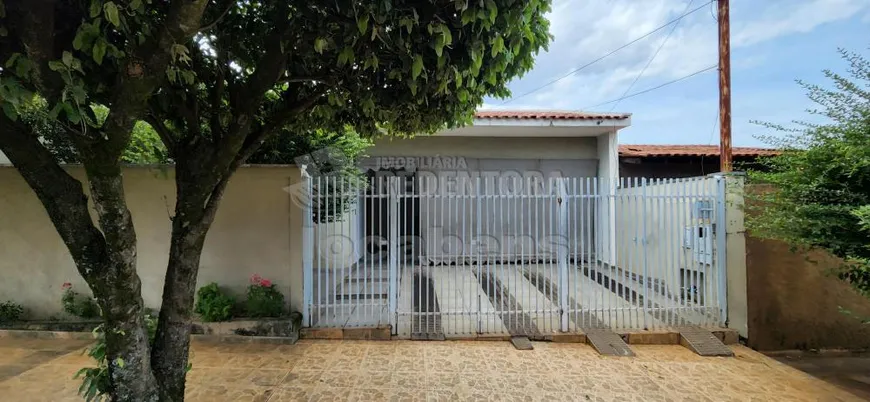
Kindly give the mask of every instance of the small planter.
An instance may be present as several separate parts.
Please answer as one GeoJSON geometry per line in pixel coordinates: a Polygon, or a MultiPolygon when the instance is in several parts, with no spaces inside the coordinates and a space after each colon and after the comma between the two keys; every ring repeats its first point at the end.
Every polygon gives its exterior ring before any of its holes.
{"type": "Polygon", "coordinates": [[[0,325],[0,329],[40,331],[67,332],[90,332],[103,322],[99,319],[89,319],[87,320],[72,320],[68,321],[50,320],[38,320],[20,321],[11,323],[7,323],[0,325]]]}
{"type": "Polygon", "coordinates": [[[298,338],[299,331],[301,327],[301,314],[294,313],[287,317],[271,318],[239,318],[223,322],[194,322],[192,329],[192,334],[223,335],[263,336],[270,337],[285,337],[298,338]]]}

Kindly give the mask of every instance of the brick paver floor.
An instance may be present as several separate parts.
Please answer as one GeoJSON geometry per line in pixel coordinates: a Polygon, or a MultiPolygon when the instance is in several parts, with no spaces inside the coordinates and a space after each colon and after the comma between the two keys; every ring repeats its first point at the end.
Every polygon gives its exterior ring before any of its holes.
{"type": "MultiPolygon", "coordinates": [[[[486,401],[849,401],[860,399],[847,392],[744,347],[734,347],[735,358],[702,358],[679,346],[632,346],[638,356],[631,358],[603,358],[587,345],[536,343],[534,351],[517,351],[508,342],[374,342],[302,341],[296,345],[224,344],[194,343],[193,368],[188,377],[188,401],[425,401],[479,400],[486,401]]],[[[83,341],[14,339],[0,339],[0,401],[80,401],[76,394],[79,382],[71,377],[79,368],[91,362],[79,352],[85,345],[83,341]]]]}

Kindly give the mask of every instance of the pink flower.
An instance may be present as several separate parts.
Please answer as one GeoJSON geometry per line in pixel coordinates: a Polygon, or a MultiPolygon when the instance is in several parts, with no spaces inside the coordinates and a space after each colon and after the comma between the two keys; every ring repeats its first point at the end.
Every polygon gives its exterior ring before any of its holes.
{"type": "Polygon", "coordinates": [[[267,279],[263,279],[258,283],[263,287],[271,287],[272,285],[271,281],[267,279]]]}
{"type": "Polygon", "coordinates": [[[255,274],[251,276],[250,280],[251,284],[258,284],[262,281],[262,277],[258,274],[255,274]]]}
{"type": "Polygon", "coordinates": [[[66,282],[62,284],[62,288],[63,290],[67,290],[71,289],[72,285],[70,282],[66,282]]]}

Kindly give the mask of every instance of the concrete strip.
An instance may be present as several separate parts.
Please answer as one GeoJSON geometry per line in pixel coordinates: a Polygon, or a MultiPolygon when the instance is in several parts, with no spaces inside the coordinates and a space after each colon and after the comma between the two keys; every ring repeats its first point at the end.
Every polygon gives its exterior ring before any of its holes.
{"type": "Polygon", "coordinates": [[[482,332],[508,333],[497,314],[496,310],[482,289],[480,283],[471,271],[477,267],[471,266],[444,266],[432,271],[432,277],[435,281],[435,290],[440,304],[442,315],[442,326],[446,337],[451,339],[472,336],[478,333],[478,318],[476,312],[479,307],[484,318],[489,318],[489,328],[484,327],[482,332]],[[459,312],[470,312],[474,314],[450,314],[459,312]]]}
{"type": "Polygon", "coordinates": [[[559,332],[561,319],[559,311],[558,300],[552,302],[548,295],[541,293],[520,271],[525,265],[499,264],[491,271],[502,283],[516,300],[522,311],[529,315],[541,333],[552,333],[559,332]]]}
{"type": "Polygon", "coordinates": [[[587,309],[591,309],[599,321],[615,330],[630,328],[644,328],[644,323],[648,326],[656,325],[663,327],[664,325],[649,314],[644,314],[639,311],[639,307],[630,303],[604,286],[585,276],[577,275],[574,285],[574,295],[579,295],[579,303],[587,309]]]}
{"type": "Polygon", "coordinates": [[[413,312],[413,301],[414,267],[406,267],[400,271],[400,277],[398,281],[399,285],[399,291],[397,303],[397,310],[398,314],[397,323],[397,335],[408,338],[411,334],[411,315],[408,314],[413,312]]]}

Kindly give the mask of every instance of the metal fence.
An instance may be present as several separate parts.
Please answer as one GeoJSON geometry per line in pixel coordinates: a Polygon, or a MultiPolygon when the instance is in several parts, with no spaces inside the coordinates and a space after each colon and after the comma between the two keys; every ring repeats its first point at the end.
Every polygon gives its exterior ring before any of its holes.
{"type": "Polygon", "coordinates": [[[724,234],[717,233],[724,216],[724,179],[714,177],[671,180],[624,179],[615,182],[599,178],[481,177],[455,175],[423,178],[407,175],[354,179],[331,177],[311,177],[307,184],[305,246],[305,324],[314,327],[392,326],[395,335],[410,337],[417,335],[472,336],[482,334],[515,334],[532,335],[577,331],[587,328],[646,329],[685,325],[720,326],[725,317],[724,234]]]}

